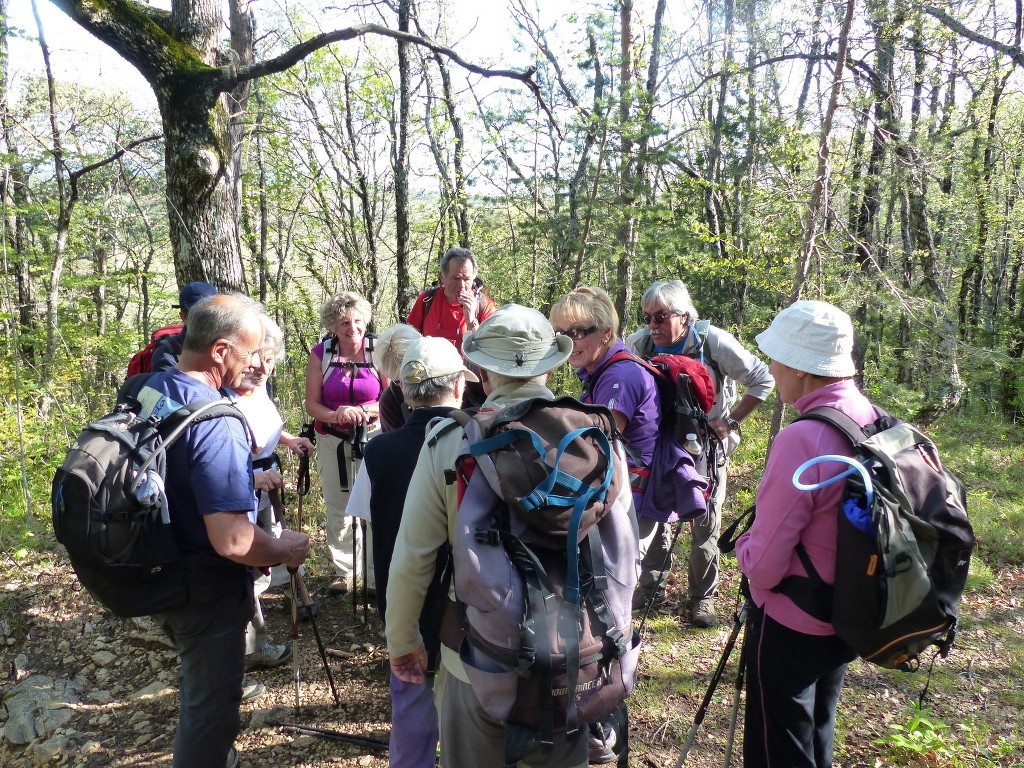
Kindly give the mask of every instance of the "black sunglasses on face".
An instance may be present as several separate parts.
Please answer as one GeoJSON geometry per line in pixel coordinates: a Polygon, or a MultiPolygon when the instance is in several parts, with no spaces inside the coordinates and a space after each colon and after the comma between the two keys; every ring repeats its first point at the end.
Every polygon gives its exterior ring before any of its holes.
{"type": "Polygon", "coordinates": [[[587,328],[571,328],[567,330],[563,330],[555,329],[557,334],[558,333],[565,335],[574,341],[580,340],[598,330],[598,326],[592,326],[587,328]]]}
{"type": "Polygon", "coordinates": [[[647,325],[651,324],[652,322],[659,325],[665,322],[670,317],[677,316],[682,313],[676,312],[659,312],[652,315],[644,313],[641,316],[644,324],[647,325]]]}

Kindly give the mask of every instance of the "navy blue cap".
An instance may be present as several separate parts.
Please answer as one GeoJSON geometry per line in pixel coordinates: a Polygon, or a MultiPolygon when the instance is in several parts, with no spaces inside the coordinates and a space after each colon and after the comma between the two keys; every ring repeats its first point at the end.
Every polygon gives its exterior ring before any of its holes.
{"type": "Polygon", "coordinates": [[[182,287],[179,292],[179,303],[172,306],[176,308],[189,310],[200,299],[215,295],[219,292],[216,287],[206,282],[201,281],[197,281],[188,284],[182,287]]]}

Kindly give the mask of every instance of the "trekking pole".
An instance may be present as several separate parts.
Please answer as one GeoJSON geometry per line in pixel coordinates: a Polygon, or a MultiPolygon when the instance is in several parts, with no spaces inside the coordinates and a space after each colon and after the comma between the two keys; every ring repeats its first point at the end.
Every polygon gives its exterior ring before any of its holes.
{"type": "MultiPolygon", "coordinates": [[[[351,518],[352,550],[352,599],[353,617],[357,616],[358,610],[358,527],[358,519],[354,514],[351,518]]],[[[355,481],[356,467],[356,445],[358,429],[354,427],[350,443],[350,455],[349,476],[347,480],[349,493],[351,493],[355,481]]]]}
{"type": "MultiPolygon", "coordinates": [[[[312,609],[309,609],[309,620],[323,665],[332,693],[336,706],[341,706],[340,698],[330,668],[325,648],[312,609]]],[[[295,576],[300,595],[305,591],[304,581],[300,572],[296,571],[295,576]]]]}
{"type": "Polygon", "coordinates": [[[368,622],[368,560],[367,537],[367,523],[365,518],[360,518],[360,528],[362,544],[363,587],[362,593],[363,601],[363,623],[365,627],[368,622]]]}
{"type": "MultiPolygon", "coordinates": [[[[297,597],[301,596],[309,614],[309,619],[328,681],[331,689],[336,706],[340,706],[340,698],[335,685],[324,647],[315,618],[311,600],[302,575],[299,569],[295,567],[294,571],[290,570],[292,585],[293,636],[297,640],[298,631],[297,614],[297,597]]],[[[309,490],[309,454],[305,452],[300,455],[296,486],[298,498],[296,518],[298,532],[302,533],[303,517],[303,499],[309,490]]],[[[296,707],[298,707],[298,699],[299,683],[297,662],[293,662],[296,692],[296,707]]],[[[312,426],[308,430],[312,435],[312,426]]],[[[293,649],[293,656],[298,656],[293,649]]]]}
{"type": "Polygon", "coordinates": [[[390,748],[388,742],[381,740],[336,731],[308,726],[297,725],[275,720],[267,719],[267,724],[304,734],[318,736],[332,740],[347,743],[366,748],[386,751],[390,748]]]}
{"type": "Polygon", "coordinates": [[[734,618],[734,626],[713,674],[702,701],[695,714],[694,721],[689,731],[681,753],[674,768],[681,768],[695,740],[698,729],[705,719],[707,711],[715,690],[723,674],[730,656],[740,632],[744,625],[749,607],[749,601],[745,600],[741,608],[734,618]]]}
{"type": "MultiPolygon", "coordinates": [[[[734,691],[734,696],[723,766],[727,768],[731,765],[732,750],[738,718],[741,695],[744,683],[747,648],[744,638],[738,659],[738,666],[734,691]]],[[[749,602],[745,602],[741,612],[745,621],[745,615],[749,607],[749,602]]]]}
{"type": "Polygon", "coordinates": [[[297,715],[300,708],[300,676],[299,653],[299,621],[297,581],[298,569],[289,568],[291,597],[292,641],[292,668],[295,702],[295,711],[297,715]]]}
{"type": "MultiPolygon", "coordinates": [[[[364,626],[367,622],[368,606],[367,567],[368,554],[366,550],[366,523],[364,519],[353,515],[352,533],[353,541],[352,549],[353,559],[352,569],[353,575],[353,616],[358,616],[358,591],[357,578],[359,570],[357,553],[358,549],[357,543],[361,543],[362,551],[363,604],[364,626]]],[[[351,444],[350,475],[348,479],[349,492],[354,488],[357,469],[357,460],[362,461],[362,450],[367,441],[367,427],[365,422],[356,426],[352,433],[351,444]]]]}

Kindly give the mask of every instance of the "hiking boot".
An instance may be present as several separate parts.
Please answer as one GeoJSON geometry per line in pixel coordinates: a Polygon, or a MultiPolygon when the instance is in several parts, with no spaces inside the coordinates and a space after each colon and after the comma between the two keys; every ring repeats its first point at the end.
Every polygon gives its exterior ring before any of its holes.
{"type": "Polygon", "coordinates": [[[260,682],[254,679],[247,677],[243,677],[242,684],[242,696],[241,701],[247,701],[263,695],[265,691],[265,686],[260,682]]]}
{"type": "Polygon", "coordinates": [[[588,727],[588,760],[589,764],[606,764],[614,761],[618,758],[613,750],[616,742],[616,734],[611,728],[607,728],[601,723],[591,723],[588,727]]]}
{"type": "Polygon", "coordinates": [[[291,647],[287,645],[276,645],[268,642],[261,647],[246,656],[245,670],[250,671],[257,668],[262,667],[270,668],[279,666],[290,660],[292,654],[291,647]]]}
{"type": "Polygon", "coordinates": [[[713,598],[704,598],[697,601],[694,605],[692,611],[692,622],[695,627],[706,628],[711,628],[716,626],[720,623],[715,612],[715,602],[713,598]]]}
{"type": "MultiPolygon", "coordinates": [[[[308,621],[319,615],[320,611],[318,604],[312,601],[308,606],[300,602],[297,610],[298,616],[301,621],[308,621]]],[[[286,613],[290,616],[291,612],[291,602],[290,597],[286,595],[284,603],[286,613]]]]}
{"type": "Polygon", "coordinates": [[[634,593],[632,601],[632,611],[635,613],[643,613],[648,607],[648,603],[650,603],[650,611],[652,612],[658,609],[665,601],[664,593],[660,591],[653,596],[638,588],[634,593]]]}
{"type": "Polygon", "coordinates": [[[237,768],[239,764],[239,757],[236,749],[233,745],[229,751],[226,764],[226,768],[237,768]]]}
{"type": "Polygon", "coordinates": [[[344,577],[337,577],[332,581],[328,587],[328,594],[335,596],[345,595],[348,592],[349,588],[348,578],[344,577]]]}

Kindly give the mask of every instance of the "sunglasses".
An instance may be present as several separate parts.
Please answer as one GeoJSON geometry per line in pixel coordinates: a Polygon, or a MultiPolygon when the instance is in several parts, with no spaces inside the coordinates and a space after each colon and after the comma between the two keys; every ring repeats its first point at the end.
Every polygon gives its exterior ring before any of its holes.
{"type": "Polygon", "coordinates": [[[598,326],[592,326],[587,328],[571,328],[567,330],[563,330],[555,329],[557,334],[558,333],[565,335],[574,341],[580,340],[598,330],[598,326]]]}
{"type": "Polygon", "coordinates": [[[677,316],[682,313],[676,312],[659,312],[652,315],[644,313],[641,316],[644,324],[647,325],[651,324],[652,322],[659,325],[665,322],[670,317],[677,316]]]}

